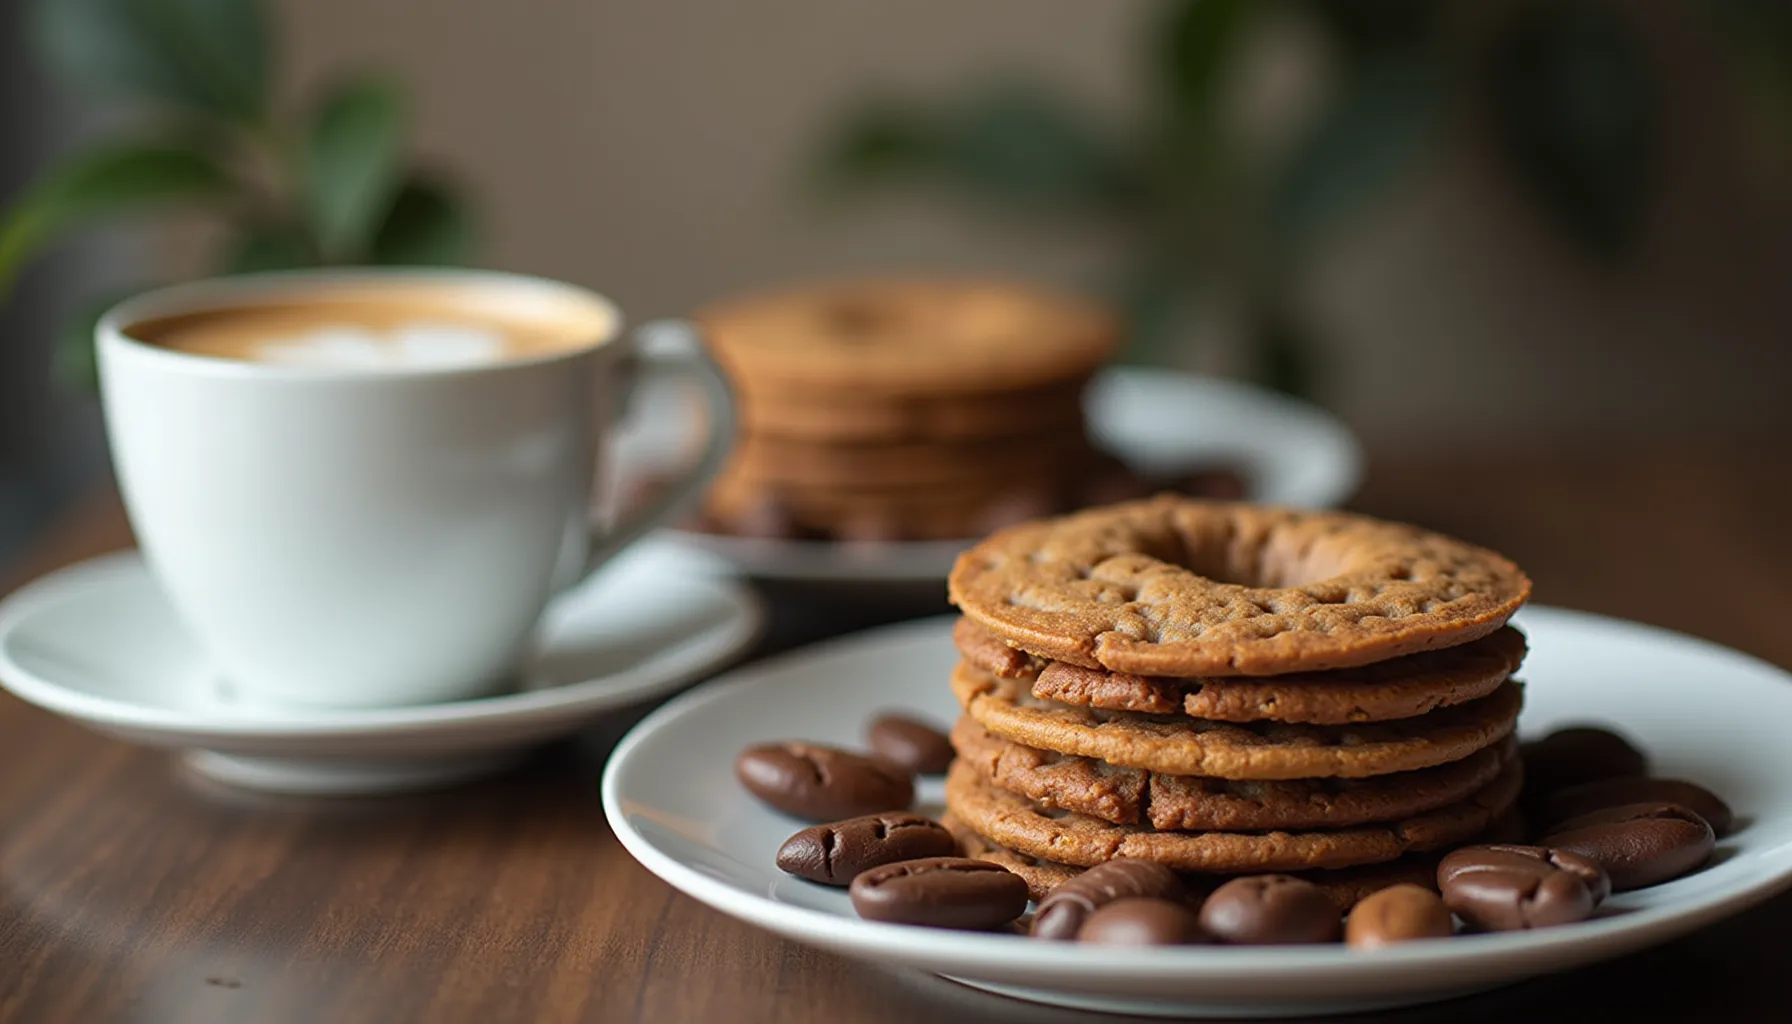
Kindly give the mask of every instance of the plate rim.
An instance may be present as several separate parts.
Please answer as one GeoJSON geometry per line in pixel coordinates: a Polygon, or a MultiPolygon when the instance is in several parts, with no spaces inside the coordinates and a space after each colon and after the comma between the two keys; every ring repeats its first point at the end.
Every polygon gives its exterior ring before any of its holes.
{"type": "MultiPolygon", "coordinates": [[[[1034,975],[1055,973],[1069,983],[1058,986],[1019,982],[1034,987],[1077,992],[1076,979],[1089,973],[1115,980],[1209,982],[1267,980],[1295,970],[1310,979],[1347,978],[1359,972],[1386,971],[1409,977],[1444,967],[1481,967],[1504,982],[1537,973],[1530,964],[1544,958],[1564,969],[1623,954],[1694,931],[1792,888],[1792,843],[1767,852],[1779,861],[1761,875],[1677,905],[1647,907],[1558,929],[1452,937],[1447,943],[1410,943],[1376,951],[1372,957],[1343,946],[1116,949],[1039,942],[1025,937],[928,930],[928,942],[916,944],[914,927],[860,920],[775,900],[697,871],[662,850],[629,823],[621,784],[636,753],[663,725],[761,678],[786,672],[791,664],[877,642],[893,643],[939,630],[956,616],[943,615],[882,626],[818,643],[732,670],[662,705],[634,726],[613,750],[603,773],[601,795],[606,818],[619,841],[642,866],[672,887],[729,916],[802,943],[916,966],[951,959],[953,976],[973,978],[1023,969],[1034,975]]],[[[1538,615],[1673,640],[1792,680],[1792,673],[1756,656],[1672,629],[1571,609],[1533,604],[1520,613],[1519,624],[1538,615]]]]}
{"type": "MultiPolygon", "coordinates": [[[[0,600],[0,687],[25,702],[95,729],[130,732],[141,741],[164,735],[174,747],[201,747],[210,742],[236,743],[261,739],[285,741],[439,733],[582,716],[638,702],[700,678],[756,642],[766,626],[765,602],[746,583],[721,573],[694,571],[669,575],[681,586],[711,591],[729,607],[729,619],[703,643],[680,642],[623,671],[557,686],[442,703],[376,709],[282,709],[280,718],[200,716],[68,688],[27,669],[12,658],[6,644],[29,618],[54,602],[81,600],[90,593],[143,575],[153,579],[139,549],[129,548],[85,559],[40,576],[0,600]]],[[[676,546],[649,540],[639,546],[653,557],[687,559],[676,546]]],[[[601,579],[585,585],[603,586],[601,579]]]]}

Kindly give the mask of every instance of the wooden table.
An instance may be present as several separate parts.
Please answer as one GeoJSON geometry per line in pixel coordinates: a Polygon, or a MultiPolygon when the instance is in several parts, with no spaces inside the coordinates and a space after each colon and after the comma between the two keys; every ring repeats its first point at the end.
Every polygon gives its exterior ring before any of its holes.
{"type": "MultiPolygon", "coordinates": [[[[674,892],[631,861],[605,825],[596,794],[602,757],[628,722],[547,750],[517,773],[453,792],[372,802],[272,798],[229,792],[183,776],[162,755],[96,736],[5,696],[0,703],[0,1021],[385,1021],[1025,1021],[1036,1024],[1101,1018],[1012,1002],[916,973],[861,964],[765,935],[674,892]]],[[[1792,666],[1792,480],[1782,448],[1751,449],[1660,448],[1619,454],[1557,452],[1378,463],[1358,507],[1457,533],[1503,549],[1535,574],[1538,599],[1690,631],[1792,666]]],[[[1587,1004],[1616,1019],[1792,1020],[1792,893],[1699,934],[1638,955],[1459,1002],[1383,1015],[1386,1020],[1509,1021],[1587,1004]]],[[[65,517],[0,591],[59,565],[128,544],[128,529],[110,496],[65,517]]],[[[941,611],[939,604],[849,611],[777,593],[770,650],[898,614],[941,611]]]]}

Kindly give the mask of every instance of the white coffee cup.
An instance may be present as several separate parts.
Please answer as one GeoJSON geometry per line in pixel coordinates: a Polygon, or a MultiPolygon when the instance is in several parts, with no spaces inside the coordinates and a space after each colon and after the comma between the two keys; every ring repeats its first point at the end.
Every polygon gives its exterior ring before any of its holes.
{"type": "Polygon", "coordinates": [[[352,269],[249,276],[179,285],[128,300],[102,318],[96,340],[106,426],[123,498],[147,564],[190,629],[241,700],[261,704],[355,709],[475,698],[507,688],[550,598],[595,571],[631,541],[684,509],[713,476],[730,448],[734,411],[729,387],[686,324],[659,324],[624,335],[619,311],[600,295],[558,282],[485,271],[352,269]],[[379,367],[291,365],[190,354],[134,338],[132,327],[167,318],[273,305],[300,306],[315,297],[427,285],[517,310],[549,304],[589,317],[589,338],[569,348],[466,365],[379,367]],[[646,374],[684,375],[699,383],[709,405],[707,445],[693,467],[647,505],[604,531],[590,526],[605,437],[646,374]]]}

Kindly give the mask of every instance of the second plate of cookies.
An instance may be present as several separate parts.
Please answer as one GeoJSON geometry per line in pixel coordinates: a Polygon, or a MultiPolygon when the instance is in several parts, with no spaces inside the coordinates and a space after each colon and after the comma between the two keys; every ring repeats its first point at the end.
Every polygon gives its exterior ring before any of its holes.
{"type": "MultiPolygon", "coordinates": [[[[1080,396],[1090,442],[1109,456],[1106,480],[1090,496],[1094,504],[1161,487],[1300,508],[1334,508],[1356,492],[1363,474],[1363,456],[1357,439],[1342,422],[1321,408],[1242,383],[1164,369],[1113,367],[1098,372],[1080,396]]],[[[834,539],[807,537],[775,513],[756,526],[764,537],[725,532],[697,520],[663,533],[675,542],[719,556],[742,575],[765,579],[870,584],[943,582],[955,556],[985,530],[968,531],[964,538],[910,539],[879,535],[874,525],[863,536],[834,539]]],[[[636,403],[617,453],[615,472],[639,490],[686,456],[700,407],[684,393],[669,389],[648,392],[636,403]]],[[[1023,495],[990,510],[992,528],[1002,517],[1035,515],[1040,510],[1023,495]]]]}
{"type": "MultiPolygon", "coordinates": [[[[1162,370],[1103,368],[1118,352],[1126,328],[1112,308],[1071,292],[1012,280],[908,276],[844,278],[763,289],[708,304],[688,324],[733,383],[737,409],[735,450],[677,539],[723,558],[742,574],[767,579],[852,584],[922,583],[942,579],[968,540],[1012,523],[1167,491],[1312,508],[1330,507],[1348,497],[1359,480],[1361,458],[1352,435],[1335,419],[1312,406],[1244,385],[1162,370]]],[[[675,395],[648,395],[620,452],[622,494],[638,493],[689,456],[699,405],[675,395]]]]}

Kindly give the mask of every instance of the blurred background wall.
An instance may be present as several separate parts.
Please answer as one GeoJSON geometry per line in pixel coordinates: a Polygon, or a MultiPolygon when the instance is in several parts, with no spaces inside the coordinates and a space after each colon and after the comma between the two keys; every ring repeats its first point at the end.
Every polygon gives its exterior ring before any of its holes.
{"type": "MultiPolygon", "coordinates": [[[[412,0],[286,0],[295,81],[357,61],[394,66],[416,89],[421,144],[477,186],[498,264],[585,282],[613,294],[636,318],[679,312],[718,294],[794,277],[861,269],[946,268],[1020,274],[1075,283],[1107,257],[1100,232],[1012,229],[923,198],[867,203],[843,211],[817,203],[802,188],[802,162],[852,97],[894,90],[932,96],[1015,72],[1057,83],[1094,112],[1117,113],[1139,103],[1142,39],[1162,5],[1151,0],[907,0],[897,2],[754,1],[431,0],[426,14],[412,0]]],[[[1677,22],[1688,4],[1617,3],[1666,79],[1657,203],[1635,251],[1623,266],[1604,266],[1565,247],[1491,170],[1483,124],[1454,123],[1445,143],[1320,259],[1298,292],[1320,326],[1321,397],[1364,433],[1373,447],[1501,444],[1787,427],[1792,421],[1792,225],[1784,195],[1764,196],[1747,174],[1719,56],[1677,22]]],[[[1197,367],[1228,373],[1239,366],[1223,311],[1204,318],[1175,357],[1197,367]]],[[[1454,28],[1465,55],[1500,3],[1484,3],[1454,28]]],[[[1272,54],[1254,88],[1273,93],[1279,73],[1272,54]]]]}
{"type": "MultiPolygon", "coordinates": [[[[349,60],[396,65],[419,92],[421,144],[470,178],[487,210],[496,262],[604,288],[639,317],[678,312],[721,292],[836,270],[943,266],[1075,281],[1102,258],[1102,237],[1004,228],[936,202],[875,203],[843,212],[818,207],[801,189],[801,161],[849,98],[898,87],[928,96],[1009,71],[1053,79],[1098,111],[1127,109],[1140,85],[1140,42],[1158,5],[1148,0],[1017,0],[869,2],[666,0],[594,3],[589,0],[436,0],[425,17],[408,0],[307,0],[285,4],[298,79],[349,60]]],[[[1745,429],[1792,423],[1792,236],[1784,197],[1763,197],[1747,178],[1716,57],[1674,22],[1683,4],[1623,4],[1652,56],[1667,70],[1658,206],[1629,265],[1596,265],[1554,238],[1490,171],[1484,126],[1459,124],[1442,150],[1324,256],[1302,291],[1324,327],[1322,397],[1378,446],[1479,444],[1745,429]]],[[[1178,357],[1206,369],[1235,369],[1222,315],[1190,338],[1178,357]]]]}
{"type": "MultiPolygon", "coordinates": [[[[949,270],[1013,274],[1079,286],[1113,262],[1123,242],[1101,224],[992,218],[919,190],[848,204],[820,201],[804,175],[827,135],[859,98],[892,93],[935,99],[1006,76],[1044,81],[1096,121],[1124,119],[1146,102],[1148,36],[1165,5],[1155,0],[905,0],[898,2],[807,0],[277,0],[282,90],[295,95],[346,67],[388,69],[407,87],[418,147],[473,191],[487,235],[482,263],[580,281],[615,296],[636,320],[683,312],[716,295],[790,279],[860,270],[949,270]]],[[[1739,145],[1737,78],[1726,54],[1685,26],[1693,5],[1660,0],[1594,5],[1620,15],[1659,77],[1659,147],[1648,216],[1623,260],[1598,260],[1562,240],[1499,172],[1483,108],[1457,99],[1444,112],[1445,126],[1414,167],[1304,265],[1289,293],[1313,330],[1317,398],[1343,415],[1377,451],[1542,444],[1604,444],[1659,437],[1783,434],[1791,424],[1792,212],[1784,173],[1766,173],[1739,145]]],[[[79,249],[38,266],[6,311],[7,351],[0,353],[0,471],[42,505],[70,463],[93,467],[92,444],[55,439],[93,434],[91,401],[45,399],[43,314],[72,276],[109,276],[108,259],[134,260],[160,278],[196,264],[201,229],[157,232],[143,252],[79,249]]],[[[9,193],[60,139],[63,108],[8,50],[2,179],[9,193]]],[[[1228,82],[1246,116],[1272,121],[1311,89],[1311,43],[1297,30],[1263,44],[1228,82]]],[[[1164,359],[1209,372],[1243,374],[1249,362],[1238,314],[1220,295],[1163,350],[1164,359]]],[[[1445,50],[1466,65],[1482,59],[1489,27],[1512,3],[1448,4],[1445,50]]]]}

